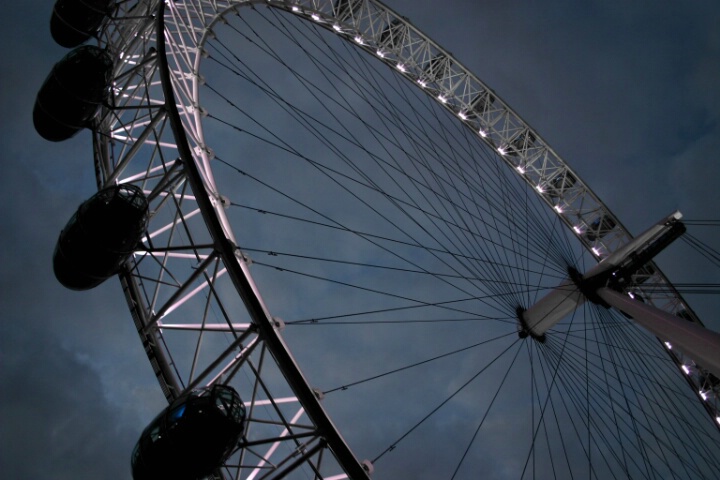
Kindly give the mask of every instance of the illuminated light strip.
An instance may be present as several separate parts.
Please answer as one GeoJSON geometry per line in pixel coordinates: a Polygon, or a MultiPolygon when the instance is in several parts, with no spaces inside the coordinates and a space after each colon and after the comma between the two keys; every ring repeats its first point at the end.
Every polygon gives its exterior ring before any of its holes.
{"type": "MultiPolygon", "coordinates": [[[[183,297],[174,302],[172,305],[167,308],[159,318],[163,318],[171,313],[204,289],[209,287],[210,283],[205,281],[199,285],[183,297]]],[[[223,268],[216,273],[211,280],[215,281],[226,273],[227,269],[223,268]]]]}
{"type": "Polygon", "coordinates": [[[258,400],[251,402],[253,406],[263,406],[275,404],[292,403],[297,403],[298,399],[295,397],[285,397],[281,398],[276,398],[272,400],[258,400]]]}
{"type": "Polygon", "coordinates": [[[194,260],[202,260],[206,259],[210,255],[206,254],[186,253],[171,252],[163,251],[158,252],[148,251],[136,251],[132,253],[135,256],[145,256],[152,255],[156,257],[169,258],[178,258],[194,260]]]}
{"type": "Polygon", "coordinates": [[[127,177],[119,181],[119,183],[130,183],[139,180],[149,178],[154,174],[161,173],[165,173],[168,167],[167,165],[159,165],[155,167],[141,173],[137,174],[133,176],[127,177]]]}
{"type": "Polygon", "coordinates": [[[184,220],[186,220],[200,213],[200,209],[199,208],[183,216],[183,219],[179,218],[172,222],[159,229],[151,233],[149,237],[144,237],[141,241],[147,241],[148,239],[152,239],[170,229],[173,228],[179,224],[184,220]]]}
{"type": "Polygon", "coordinates": [[[232,329],[227,323],[219,324],[167,324],[158,322],[158,327],[163,330],[179,330],[202,331],[233,332],[249,330],[253,324],[248,323],[236,324],[232,324],[232,329]]]}
{"type": "MultiPolygon", "coordinates": [[[[267,463],[267,458],[271,458],[274,453],[280,445],[282,443],[279,441],[275,441],[272,445],[265,453],[265,454],[260,457],[261,459],[247,478],[247,480],[254,480],[261,472],[263,468],[267,463]]],[[[296,415],[291,419],[290,424],[296,424],[300,418],[304,413],[304,409],[300,408],[296,415]]],[[[288,428],[285,428],[279,436],[279,438],[284,438],[289,436],[290,432],[288,428]]]]}

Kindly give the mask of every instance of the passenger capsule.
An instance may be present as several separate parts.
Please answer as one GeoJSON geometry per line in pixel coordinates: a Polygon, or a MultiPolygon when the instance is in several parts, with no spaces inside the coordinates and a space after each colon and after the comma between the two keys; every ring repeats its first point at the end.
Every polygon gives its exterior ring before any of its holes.
{"type": "Polygon", "coordinates": [[[193,480],[210,475],[226,461],[238,444],[242,435],[246,413],[245,408],[237,392],[231,386],[215,385],[191,391],[177,399],[159,414],[144,430],[133,451],[131,462],[133,480],[171,479],[176,480],[193,480]]]}
{"type": "Polygon", "coordinates": [[[570,172],[564,172],[566,173],[557,175],[550,183],[551,187],[549,193],[551,197],[557,197],[563,194],[567,190],[573,187],[576,182],[576,178],[570,172]]]}
{"type": "Polygon", "coordinates": [[[50,24],[51,35],[56,42],[63,47],[72,48],[79,46],[97,33],[103,21],[109,13],[113,4],[113,0],[57,0],[54,6],[50,24]]]}
{"type": "Polygon", "coordinates": [[[447,73],[450,63],[449,58],[444,54],[440,53],[431,59],[424,68],[424,81],[429,82],[435,82],[442,79],[447,73]]]}
{"type": "Polygon", "coordinates": [[[463,111],[463,115],[464,119],[469,120],[477,118],[478,116],[486,113],[495,101],[495,97],[491,94],[487,92],[480,92],[471,102],[469,108],[463,111]]]}
{"type": "Polygon", "coordinates": [[[394,49],[401,38],[403,30],[404,25],[399,19],[395,19],[389,24],[388,24],[382,32],[378,44],[383,47],[391,49],[394,49]]]}
{"type": "Polygon", "coordinates": [[[362,0],[336,0],[334,6],[334,11],[336,16],[340,21],[345,22],[358,14],[358,12],[362,5],[362,0]]]}
{"type": "Polygon", "coordinates": [[[503,152],[509,155],[516,156],[523,152],[527,151],[529,149],[534,145],[536,138],[531,132],[526,130],[515,135],[503,148],[503,152]]]}
{"type": "Polygon", "coordinates": [[[125,184],[103,189],[81,205],[60,234],[54,253],[53,264],[55,276],[65,287],[75,290],[85,290],[95,287],[118,272],[122,264],[135,249],[147,228],[148,220],[148,203],[141,189],[133,185],[125,184]]]}
{"type": "Polygon", "coordinates": [[[51,141],[62,141],[70,138],[83,128],[87,127],[95,116],[101,104],[108,99],[113,63],[108,53],[96,46],[81,46],[68,53],[61,61],[56,64],[42,86],[37,96],[33,112],[33,122],[38,133],[44,138],[51,141]]]}
{"type": "Polygon", "coordinates": [[[602,216],[597,218],[588,226],[588,230],[586,231],[585,236],[591,242],[604,237],[608,233],[616,226],[616,222],[611,218],[606,216],[602,216]]]}

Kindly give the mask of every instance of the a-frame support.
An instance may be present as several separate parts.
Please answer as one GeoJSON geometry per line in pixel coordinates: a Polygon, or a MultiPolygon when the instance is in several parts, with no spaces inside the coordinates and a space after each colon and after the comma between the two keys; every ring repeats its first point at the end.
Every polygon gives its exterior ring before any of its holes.
{"type": "Polygon", "coordinates": [[[720,333],[711,331],[698,324],[686,320],[635,299],[623,291],[625,286],[629,284],[631,276],[685,231],[680,212],[675,212],[658,223],[603,260],[596,266],[583,275],[573,269],[569,270],[569,278],[528,309],[518,309],[521,336],[529,335],[540,341],[544,341],[546,332],[587,300],[608,307],[614,307],[628,315],[636,322],[662,340],[676,347],[714,375],[720,378],[720,333]]]}

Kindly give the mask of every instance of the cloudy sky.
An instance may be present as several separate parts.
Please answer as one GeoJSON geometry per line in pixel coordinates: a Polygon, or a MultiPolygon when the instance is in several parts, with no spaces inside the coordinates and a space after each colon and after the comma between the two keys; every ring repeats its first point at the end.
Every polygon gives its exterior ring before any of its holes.
{"type": "MultiPolygon", "coordinates": [[[[493,0],[387,0],[389,6],[406,17],[468,67],[528,121],[589,184],[633,234],[678,208],[690,219],[718,219],[720,168],[720,32],[720,4],[712,0],[608,2],[493,0]]],[[[129,478],[129,454],[140,431],[164,403],[129,316],[119,285],[114,279],[89,293],[65,291],[53,278],[51,260],[57,234],[79,204],[95,191],[89,134],[85,132],[62,144],[52,144],[35,135],[31,115],[35,94],[54,63],[66,52],[51,40],[48,27],[52,1],[28,0],[16,3],[3,15],[0,105],[4,111],[0,215],[2,219],[0,350],[0,474],[5,478],[129,478]]],[[[675,282],[719,282],[720,272],[680,245],[658,259],[666,274],[675,282]]],[[[689,298],[708,326],[720,331],[720,299],[704,297],[689,298]]],[[[718,249],[718,235],[710,229],[690,231],[718,249]]]]}

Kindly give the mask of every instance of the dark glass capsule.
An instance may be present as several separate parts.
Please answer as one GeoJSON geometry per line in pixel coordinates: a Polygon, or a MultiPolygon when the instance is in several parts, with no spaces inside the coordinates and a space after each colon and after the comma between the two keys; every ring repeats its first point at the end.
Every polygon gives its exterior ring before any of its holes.
{"type": "Polygon", "coordinates": [[[54,253],[53,264],[55,276],[65,287],[75,290],[85,290],[95,287],[118,272],[120,267],[137,246],[147,227],[148,221],[148,203],[141,189],[133,185],[125,184],[104,189],[82,203],[60,234],[54,253]]]}
{"type": "Polygon", "coordinates": [[[399,19],[395,19],[387,25],[381,34],[380,38],[379,45],[385,48],[393,49],[396,47],[396,43],[401,40],[401,36],[403,29],[403,24],[399,19]]]}
{"type": "Polygon", "coordinates": [[[576,178],[571,173],[567,172],[565,174],[561,174],[555,177],[550,183],[551,188],[549,189],[548,194],[552,197],[557,197],[563,194],[567,190],[573,187],[576,182],[576,178]]]}
{"type": "Polygon", "coordinates": [[[350,20],[353,15],[357,15],[359,10],[362,5],[362,0],[336,0],[334,4],[334,9],[336,16],[341,22],[345,22],[350,20]]]}
{"type": "Polygon", "coordinates": [[[471,120],[476,118],[480,115],[486,113],[495,101],[495,97],[491,94],[483,91],[476,96],[471,102],[469,108],[463,112],[463,119],[471,120]]]}
{"type": "Polygon", "coordinates": [[[97,33],[101,25],[113,6],[113,0],[57,0],[54,6],[50,24],[51,35],[56,42],[63,47],[72,48],[79,46],[97,33]]]}
{"type": "Polygon", "coordinates": [[[449,65],[449,58],[443,53],[437,55],[428,62],[424,68],[425,82],[435,82],[443,78],[449,65]]]}
{"type": "Polygon", "coordinates": [[[584,236],[591,242],[604,237],[608,233],[616,226],[616,222],[611,218],[606,216],[602,216],[595,219],[588,227],[589,227],[584,236]]]}
{"type": "Polygon", "coordinates": [[[536,138],[530,131],[525,130],[515,135],[502,149],[505,154],[516,156],[523,152],[527,151],[529,149],[534,145],[536,138]]]}
{"type": "Polygon", "coordinates": [[[62,141],[70,138],[83,128],[87,127],[95,116],[99,108],[108,99],[113,65],[112,59],[106,51],[96,46],[82,46],[73,50],[54,66],[38,93],[33,112],[33,120],[36,131],[44,138],[51,141],[62,141]]]}
{"type": "Polygon", "coordinates": [[[242,435],[246,413],[245,408],[238,394],[233,388],[221,385],[214,386],[193,390],[178,398],[159,414],[144,430],[133,451],[131,462],[133,480],[194,480],[210,475],[225,462],[239,442],[242,435]]]}

